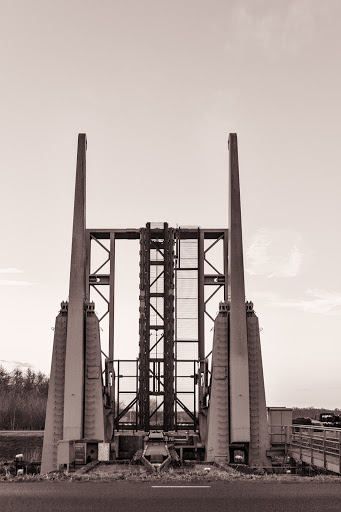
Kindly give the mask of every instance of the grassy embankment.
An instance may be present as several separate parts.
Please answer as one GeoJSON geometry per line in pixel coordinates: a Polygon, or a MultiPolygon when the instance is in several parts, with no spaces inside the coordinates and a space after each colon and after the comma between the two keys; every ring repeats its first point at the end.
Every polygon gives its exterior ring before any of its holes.
{"type": "Polygon", "coordinates": [[[0,432],[0,463],[14,461],[16,454],[23,454],[24,460],[29,462],[34,461],[40,461],[41,457],[44,431],[35,432],[29,431],[18,432],[12,431],[10,432],[0,432]]]}
{"type": "Polygon", "coordinates": [[[170,468],[160,473],[150,473],[143,466],[123,465],[110,465],[100,464],[87,473],[81,471],[67,474],[63,472],[46,475],[27,475],[16,477],[12,475],[0,475],[0,486],[2,481],[21,482],[39,481],[40,482],[52,481],[57,482],[61,481],[78,482],[104,482],[125,481],[132,482],[136,481],[150,483],[157,485],[169,484],[172,485],[185,485],[190,483],[196,485],[209,484],[214,482],[223,481],[227,483],[239,482],[252,483],[298,483],[324,483],[328,482],[341,483],[341,477],[336,475],[317,475],[309,478],[296,475],[280,475],[246,474],[230,467],[206,466],[204,465],[189,467],[170,468]]]}

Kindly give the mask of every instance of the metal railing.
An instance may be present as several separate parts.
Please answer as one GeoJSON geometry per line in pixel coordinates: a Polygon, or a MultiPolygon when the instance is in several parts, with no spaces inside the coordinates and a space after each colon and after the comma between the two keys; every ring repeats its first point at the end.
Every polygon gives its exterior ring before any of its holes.
{"type": "Polygon", "coordinates": [[[269,425],[268,429],[270,441],[270,445],[273,447],[277,446],[288,445],[290,442],[290,426],[284,425],[269,425]]]}
{"type": "Polygon", "coordinates": [[[289,452],[292,457],[297,460],[320,467],[332,472],[341,473],[341,429],[337,429],[315,426],[300,426],[294,425],[290,427],[291,436],[289,452]]]}

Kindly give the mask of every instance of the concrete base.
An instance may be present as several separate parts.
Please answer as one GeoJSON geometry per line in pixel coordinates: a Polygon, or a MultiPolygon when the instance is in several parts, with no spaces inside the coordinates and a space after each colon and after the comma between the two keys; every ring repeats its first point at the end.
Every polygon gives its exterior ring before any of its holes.
{"type": "Polygon", "coordinates": [[[56,319],[50,379],[46,413],[45,429],[43,445],[41,472],[43,474],[57,470],[57,442],[63,439],[63,419],[64,397],[65,365],[66,340],[67,334],[67,307],[66,303],[62,303],[62,309],[56,319]]]}
{"type": "Polygon", "coordinates": [[[207,425],[206,454],[206,461],[211,462],[218,460],[220,462],[229,462],[229,414],[228,391],[228,320],[227,313],[219,313],[215,321],[214,330],[212,361],[212,370],[210,396],[207,425]]]}
{"type": "MultiPolygon", "coordinates": [[[[45,473],[58,470],[58,463],[57,459],[58,451],[57,446],[59,442],[66,442],[69,436],[65,436],[65,375],[68,322],[68,308],[66,303],[62,303],[62,309],[56,320],[51,370],[46,415],[41,472],[45,473]]],[[[93,307],[86,311],[85,326],[85,372],[83,385],[84,391],[84,419],[81,427],[82,433],[81,439],[96,439],[96,443],[107,441],[105,433],[105,416],[104,412],[100,341],[99,322],[93,307]]],[[[81,437],[74,436],[71,443],[81,437]]]]}
{"type": "Polygon", "coordinates": [[[248,349],[249,371],[249,383],[250,387],[249,391],[250,399],[250,428],[249,465],[258,467],[271,466],[271,458],[267,456],[266,452],[270,449],[270,439],[268,429],[267,414],[263,373],[260,339],[258,318],[254,313],[252,303],[247,303],[247,337],[248,349]]]}
{"type": "Polygon", "coordinates": [[[93,310],[88,310],[86,313],[85,331],[86,337],[85,362],[84,409],[84,438],[94,439],[98,439],[102,441],[106,441],[105,436],[105,431],[103,393],[101,355],[99,323],[97,316],[93,310]]]}

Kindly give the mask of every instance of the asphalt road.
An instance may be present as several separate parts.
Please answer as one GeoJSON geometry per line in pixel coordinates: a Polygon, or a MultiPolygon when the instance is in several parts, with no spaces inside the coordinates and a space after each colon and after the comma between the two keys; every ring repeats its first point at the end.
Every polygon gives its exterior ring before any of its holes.
{"type": "Polygon", "coordinates": [[[179,487],[174,487],[174,483],[170,483],[168,487],[156,487],[156,483],[122,482],[103,483],[85,482],[34,482],[10,483],[0,482],[0,512],[7,512],[106,512],[209,512],[337,512],[341,512],[341,483],[335,483],[255,483],[207,483],[208,487],[192,484],[187,488],[184,483],[179,487]]]}

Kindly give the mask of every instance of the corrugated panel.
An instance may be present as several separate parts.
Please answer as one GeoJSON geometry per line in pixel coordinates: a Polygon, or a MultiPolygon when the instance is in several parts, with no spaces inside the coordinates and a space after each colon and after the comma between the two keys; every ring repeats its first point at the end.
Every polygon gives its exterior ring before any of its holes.
{"type": "Polygon", "coordinates": [[[198,302],[197,298],[185,298],[179,299],[178,297],[177,304],[177,318],[180,319],[195,319],[197,318],[198,306],[198,302]]]}
{"type": "Polygon", "coordinates": [[[126,361],[119,360],[119,372],[118,369],[118,365],[116,361],[115,364],[115,374],[118,375],[118,374],[123,375],[127,377],[135,376],[136,374],[136,361],[132,360],[126,361]]]}
{"type": "Polygon", "coordinates": [[[178,341],[177,344],[177,359],[182,359],[193,360],[197,359],[198,355],[198,350],[197,343],[195,342],[178,341]]]}
{"type": "MultiPolygon", "coordinates": [[[[193,392],[194,383],[192,378],[185,378],[181,377],[177,379],[177,392],[189,392],[189,393],[193,392]]],[[[180,400],[183,401],[180,395],[180,400]]],[[[192,400],[193,402],[193,397],[192,400]]]]}
{"type": "Polygon", "coordinates": [[[194,365],[193,361],[178,361],[177,364],[177,375],[180,376],[185,376],[193,375],[194,369],[194,365]]]}
{"type": "MultiPolygon", "coordinates": [[[[195,391],[195,382],[193,377],[196,372],[194,366],[194,362],[198,357],[198,271],[198,239],[180,239],[178,242],[178,265],[176,271],[176,288],[175,292],[176,300],[176,384],[177,397],[193,414],[196,408],[195,403],[196,398],[195,391]]],[[[181,429],[181,424],[191,424],[194,420],[177,404],[177,424],[181,429]]]]}
{"type": "Polygon", "coordinates": [[[194,239],[195,240],[180,240],[179,255],[179,268],[198,268],[198,240],[194,239]]]}
{"type": "Polygon", "coordinates": [[[183,340],[186,341],[190,340],[193,341],[197,341],[198,339],[198,320],[196,319],[178,319],[177,322],[177,339],[183,340]]]}
{"type": "MultiPolygon", "coordinates": [[[[176,340],[188,341],[186,340],[198,341],[198,248],[198,240],[194,239],[188,240],[184,239],[180,239],[178,243],[179,245],[178,250],[179,254],[178,267],[176,271],[176,340]]],[[[193,358],[198,358],[198,348],[196,345],[196,353],[193,358]]],[[[191,356],[193,356],[194,349],[191,349],[191,356]]]]}
{"type": "Polygon", "coordinates": [[[120,377],[120,394],[126,392],[135,392],[136,394],[136,377],[127,377],[123,375],[124,376],[120,377]]]}

